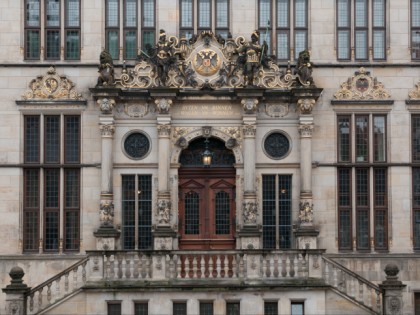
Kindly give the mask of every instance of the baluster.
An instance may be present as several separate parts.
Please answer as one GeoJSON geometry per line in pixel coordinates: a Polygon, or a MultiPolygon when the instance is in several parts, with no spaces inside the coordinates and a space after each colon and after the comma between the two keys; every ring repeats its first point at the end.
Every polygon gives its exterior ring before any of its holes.
{"type": "Polygon", "coordinates": [[[49,305],[51,302],[52,295],[51,294],[51,287],[52,283],[48,283],[50,284],[47,284],[47,299],[49,305]]]}
{"type": "Polygon", "coordinates": [[[285,274],[286,278],[288,274],[289,276],[291,275],[290,272],[291,268],[290,270],[291,266],[291,258],[289,254],[286,254],[286,271],[285,269],[286,276],[285,274]]]}
{"type": "Polygon", "coordinates": [[[67,273],[65,274],[64,283],[64,287],[65,293],[68,293],[69,289],[69,273],[67,273]]]}
{"type": "Polygon", "coordinates": [[[177,272],[176,278],[182,278],[182,256],[175,255],[174,257],[175,257],[176,268],[177,272]]]}
{"type": "Polygon", "coordinates": [[[228,255],[225,254],[224,257],[224,263],[223,261],[224,267],[224,278],[229,278],[229,262],[228,255]]]}
{"type": "Polygon", "coordinates": [[[124,280],[126,279],[126,268],[127,270],[126,256],[125,254],[121,254],[120,258],[121,264],[121,279],[124,280]]]}
{"type": "Polygon", "coordinates": [[[87,261],[83,263],[82,266],[82,279],[83,283],[86,283],[86,269],[87,261]]]}
{"type": "Polygon", "coordinates": [[[371,287],[367,287],[367,288],[369,292],[368,296],[367,305],[370,308],[372,308],[372,289],[371,287]]]}
{"type": "Polygon", "coordinates": [[[43,288],[40,288],[38,291],[38,310],[40,310],[42,306],[43,302],[43,298],[42,294],[43,288]]]}
{"type": "Polygon", "coordinates": [[[57,301],[60,297],[61,296],[60,289],[60,282],[61,278],[60,278],[56,280],[56,287],[55,300],[57,301]]]}
{"type": "Polygon", "coordinates": [[[32,293],[30,294],[29,305],[29,310],[32,312],[34,308],[34,293],[32,293]]]}
{"type": "Polygon", "coordinates": [[[186,256],[184,261],[185,271],[185,278],[190,278],[190,257],[188,256],[186,256]]]}
{"type": "Polygon", "coordinates": [[[291,254],[289,257],[290,263],[290,269],[289,273],[290,277],[294,277],[296,275],[296,271],[295,269],[297,265],[297,258],[295,254],[291,254]]]}
{"type": "Polygon", "coordinates": [[[362,282],[358,281],[359,287],[359,301],[363,303],[361,304],[364,304],[364,294],[363,296],[364,288],[364,284],[362,282]]]}
{"type": "Polygon", "coordinates": [[[376,303],[377,313],[380,314],[381,310],[381,295],[380,291],[376,290],[375,289],[376,293],[376,303]]]}
{"type": "Polygon", "coordinates": [[[119,277],[119,271],[118,273],[119,264],[117,254],[115,254],[114,253],[112,262],[113,264],[113,279],[118,279],[119,277]]]}
{"type": "Polygon", "coordinates": [[[216,277],[219,278],[221,277],[221,263],[220,254],[217,255],[216,266],[217,266],[216,270],[217,272],[216,277]]]}
{"type": "Polygon", "coordinates": [[[73,290],[77,289],[78,283],[78,277],[77,273],[78,267],[75,267],[73,270],[73,290]]]}
{"type": "Polygon", "coordinates": [[[333,287],[338,288],[338,284],[337,269],[334,265],[333,267],[333,287]]]}
{"type": "Polygon", "coordinates": [[[205,274],[205,261],[204,256],[206,255],[201,255],[200,266],[200,278],[204,278],[206,277],[205,274]]]}
{"type": "Polygon", "coordinates": [[[116,278],[118,279],[122,279],[123,275],[122,268],[123,255],[122,253],[118,253],[117,256],[118,263],[117,265],[118,269],[117,276],[116,278]]]}
{"type": "Polygon", "coordinates": [[[139,263],[139,257],[138,253],[134,253],[133,258],[133,273],[132,273],[134,278],[136,279],[138,278],[140,274],[139,263]]]}
{"type": "Polygon", "coordinates": [[[327,284],[330,284],[329,273],[330,273],[329,270],[329,264],[326,260],[325,262],[324,273],[324,278],[327,284]]]}
{"type": "Polygon", "coordinates": [[[301,270],[302,272],[301,277],[307,278],[308,276],[308,269],[307,262],[306,258],[307,260],[307,256],[304,252],[301,257],[302,257],[301,264],[301,270]]]}
{"type": "Polygon", "coordinates": [[[267,262],[268,258],[264,255],[263,254],[262,263],[262,277],[265,278],[267,277],[267,262]]]}
{"type": "Polygon", "coordinates": [[[134,264],[135,254],[133,253],[130,257],[129,266],[129,268],[128,272],[129,272],[128,276],[130,279],[134,278],[134,264]]]}
{"type": "Polygon", "coordinates": [[[274,255],[271,255],[269,259],[269,277],[274,278],[274,255]]]}
{"type": "Polygon", "coordinates": [[[209,256],[209,278],[212,278],[213,276],[213,256],[209,256]]]}
{"type": "Polygon", "coordinates": [[[108,256],[104,255],[105,267],[105,280],[108,281],[110,280],[111,274],[111,265],[110,256],[108,256]]]}
{"type": "Polygon", "coordinates": [[[278,254],[275,254],[274,257],[274,275],[272,276],[277,277],[278,277],[280,272],[279,271],[279,258],[278,254]]]}
{"type": "Polygon", "coordinates": [[[232,255],[232,278],[237,278],[237,260],[236,255],[232,255]]]}
{"type": "Polygon", "coordinates": [[[140,267],[140,273],[142,279],[146,278],[146,258],[144,254],[141,254],[141,258],[139,259],[140,267]]]}
{"type": "Polygon", "coordinates": [[[286,277],[287,275],[287,256],[285,255],[288,255],[284,253],[282,256],[282,273],[281,271],[282,277],[286,277]]]}
{"type": "Polygon", "coordinates": [[[193,258],[193,277],[194,279],[197,278],[197,258],[195,255],[193,258]]]}
{"type": "Polygon", "coordinates": [[[151,266],[152,262],[152,257],[147,255],[146,256],[146,278],[150,279],[152,276],[152,270],[151,266]]]}
{"type": "Polygon", "coordinates": [[[239,276],[240,278],[244,278],[244,269],[245,271],[244,264],[244,257],[241,253],[240,255],[239,262],[239,276]]]}
{"type": "Polygon", "coordinates": [[[355,291],[356,281],[355,279],[351,279],[351,284],[350,282],[351,290],[351,295],[354,299],[356,295],[355,291]]]}
{"type": "Polygon", "coordinates": [[[169,275],[170,279],[174,279],[175,277],[175,271],[174,260],[174,256],[171,254],[169,254],[169,275]]]}

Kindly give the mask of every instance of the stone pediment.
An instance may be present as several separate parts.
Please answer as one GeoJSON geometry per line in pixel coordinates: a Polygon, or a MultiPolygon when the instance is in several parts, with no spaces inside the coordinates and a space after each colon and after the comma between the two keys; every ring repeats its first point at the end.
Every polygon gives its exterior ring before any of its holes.
{"type": "MultiPolygon", "coordinates": [[[[267,55],[263,50],[267,48],[255,40],[248,41],[242,36],[225,39],[216,36],[210,31],[205,31],[189,40],[181,39],[171,36],[166,40],[166,36],[161,29],[161,36],[155,47],[151,47],[142,53],[134,67],[124,66],[120,74],[114,73],[114,69],[106,66],[112,62],[101,57],[100,73],[103,68],[103,75],[98,82],[97,87],[118,88],[125,90],[162,88],[206,90],[241,88],[252,86],[254,88],[290,90],[298,87],[315,88],[312,77],[312,65],[309,59],[309,53],[305,50],[294,71],[290,66],[282,69],[276,64],[274,57],[267,55]]],[[[259,35],[257,31],[252,36],[259,35]]]]}
{"type": "Polygon", "coordinates": [[[65,76],[61,76],[57,74],[54,66],[51,66],[45,75],[39,76],[32,80],[29,84],[29,90],[22,95],[22,99],[25,101],[49,101],[47,102],[56,101],[84,101],[81,95],[75,89],[75,84],[69,79],[65,76]]]}
{"type": "Polygon", "coordinates": [[[376,77],[372,77],[369,71],[367,71],[362,66],[355,74],[346,81],[341,84],[341,88],[334,95],[334,99],[332,100],[332,104],[343,103],[347,103],[351,102],[353,103],[368,102],[368,103],[372,102],[376,103],[381,102],[381,103],[386,102],[392,102],[390,93],[387,91],[382,83],[378,81],[376,77]]]}

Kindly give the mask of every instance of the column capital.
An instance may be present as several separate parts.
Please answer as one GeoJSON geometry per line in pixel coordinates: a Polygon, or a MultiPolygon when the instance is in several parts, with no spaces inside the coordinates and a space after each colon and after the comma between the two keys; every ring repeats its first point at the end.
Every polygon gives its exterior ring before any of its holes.
{"type": "Polygon", "coordinates": [[[312,113],[312,110],[316,102],[315,99],[309,98],[302,98],[304,99],[299,99],[297,102],[297,106],[300,113],[304,115],[308,115],[312,113]]]}
{"type": "Polygon", "coordinates": [[[243,133],[245,138],[255,138],[256,134],[256,126],[254,125],[245,125],[241,128],[243,128],[243,133]]]}
{"type": "Polygon", "coordinates": [[[101,134],[103,138],[112,138],[114,134],[115,130],[115,124],[111,123],[112,124],[100,124],[100,128],[101,134]]]}
{"type": "Polygon", "coordinates": [[[116,103],[114,99],[110,98],[101,98],[97,100],[97,102],[102,113],[105,114],[111,114],[113,109],[114,108],[116,103]]]}
{"type": "Polygon", "coordinates": [[[157,126],[158,136],[161,137],[166,137],[166,138],[170,136],[171,130],[171,125],[159,125],[157,126]]]}
{"type": "Polygon", "coordinates": [[[161,97],[155,99],[155,103],[157,107],[159,114],[169,114],[170,110],[171,107],[173,102],[172,99],[163,97],[161,97]]]}
{"type": "Polygon", "coordinates": [[[298,128],[301,138],[311,138],[313,133],[314,125],[312,124],[300,124],[298,128]]]}

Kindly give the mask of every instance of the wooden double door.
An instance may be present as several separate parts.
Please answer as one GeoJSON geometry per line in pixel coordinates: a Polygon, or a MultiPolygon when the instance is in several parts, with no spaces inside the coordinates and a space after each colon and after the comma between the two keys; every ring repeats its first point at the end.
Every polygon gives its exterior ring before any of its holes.
{"type": "Polygon", "coordinates": [[[180,249],[231,249],[235,248],[235,241],[234,237],[235,227],[235,215],[236,211],[235,202],[235,168],[185,168],[181,168],[179,172],[179,227],[180,241],[179,245],[180,249]]]}

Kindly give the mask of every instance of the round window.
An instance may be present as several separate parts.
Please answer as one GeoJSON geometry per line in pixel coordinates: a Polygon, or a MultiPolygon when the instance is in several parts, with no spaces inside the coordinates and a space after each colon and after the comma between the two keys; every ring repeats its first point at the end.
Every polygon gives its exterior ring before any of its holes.
{"type": "Polygon", "coordinates": [[[287,136],[280,132],[274,132],[266,136],[266,137],[264,141],[264,150],[268,156],[274,159],[279,159],[283,158],[289,153],[290,147],[290,142],[287,136]]]}
{"type": "Polygon", "coordinates": [[[145,134],[138,132],[133,132],[126,137],[124,141],[124,150],[127,155],[131,158],[136,159],[141,159],[145,157],[148,153],[150,149],[150,142],[148,138],[145,134]]]}

